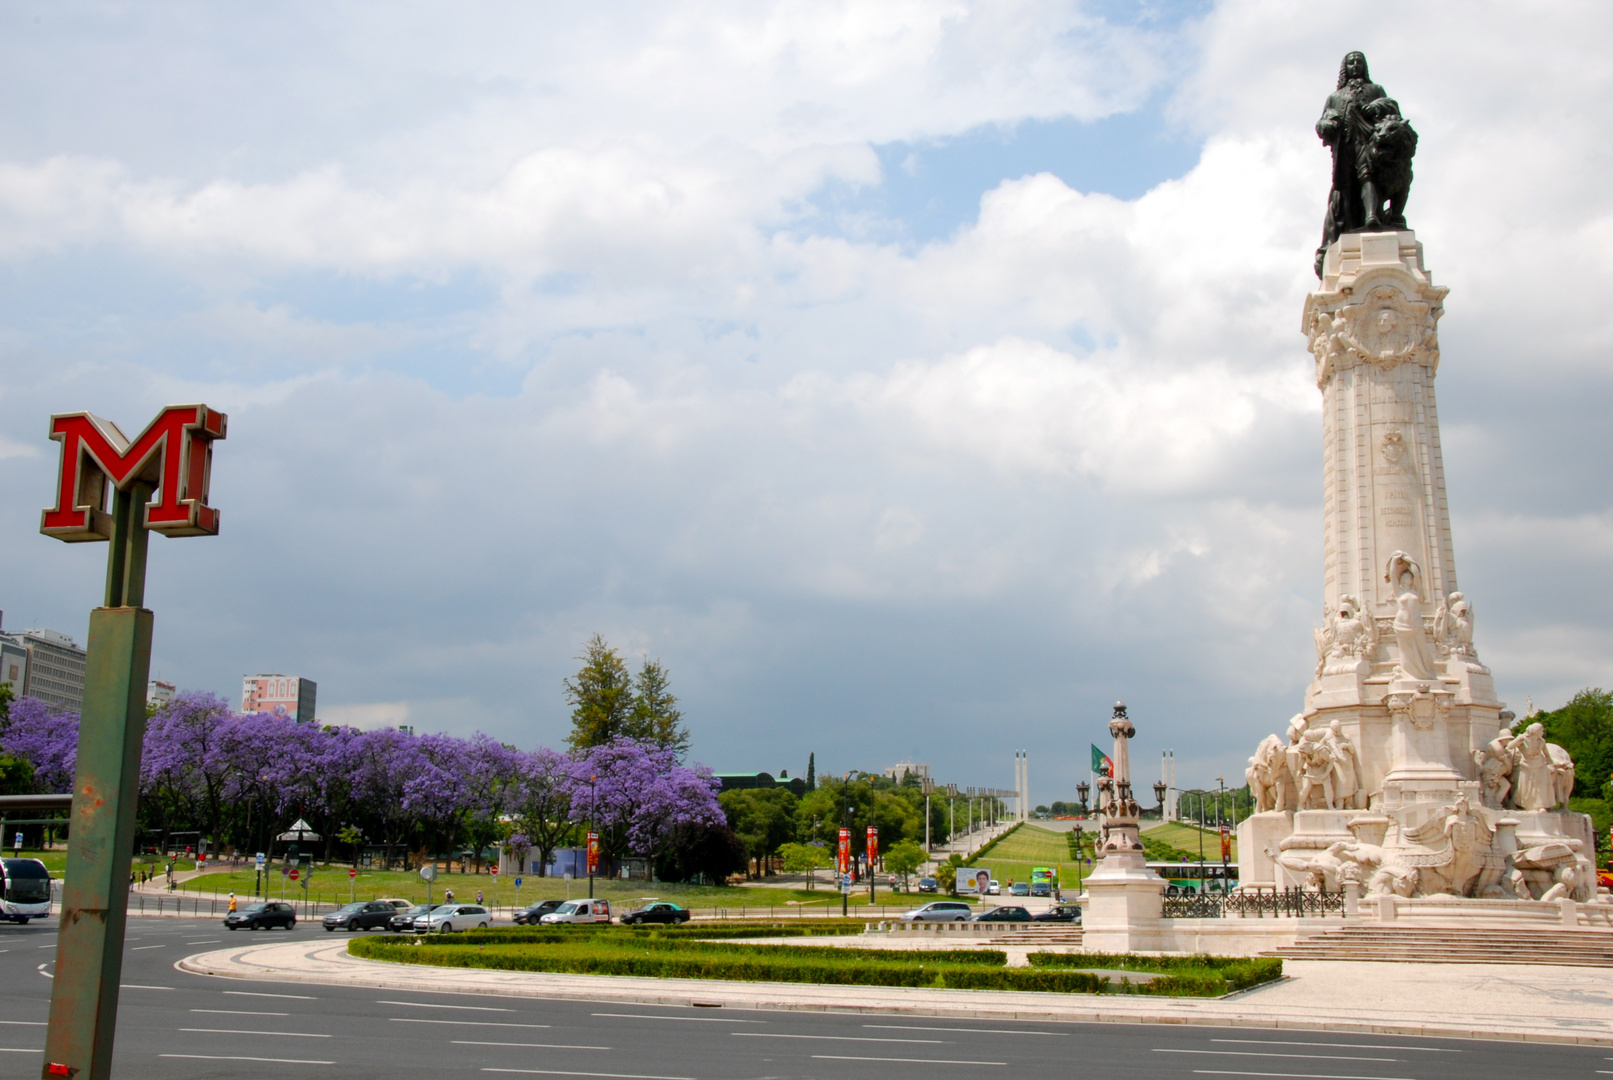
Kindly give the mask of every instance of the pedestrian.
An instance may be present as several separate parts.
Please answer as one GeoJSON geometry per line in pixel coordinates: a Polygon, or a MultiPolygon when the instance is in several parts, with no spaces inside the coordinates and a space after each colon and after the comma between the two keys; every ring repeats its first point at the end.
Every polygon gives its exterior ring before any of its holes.
{"type": "Polygon", "coordinates": [[[228,913],[235,913],[237,910],[237,900],[236,895],[232,890],[229,894],[229,900],[228,913]]]}
{"type": "Polygon", "coordinates": [[[444,895],[444,903],[452,903],[454,900],[454,894],[452,889],[446,889],[444,895]]]}
{"type": "Polygon", "coordinates": [[[483,904],[483,894],[482,890],[478,889],[476,896],[476,903],[479,905],[483,904]]]}

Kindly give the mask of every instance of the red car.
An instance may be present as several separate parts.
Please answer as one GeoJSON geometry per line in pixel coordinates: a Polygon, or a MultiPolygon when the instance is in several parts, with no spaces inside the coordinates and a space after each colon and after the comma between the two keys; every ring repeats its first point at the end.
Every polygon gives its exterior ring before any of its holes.
{"type": "Polygon", "coordinates": [[[1607,869],[1599,869],[1597,872],[1597,883],[1599,887],[1613,889],[1613,870],[1607,869]]]}

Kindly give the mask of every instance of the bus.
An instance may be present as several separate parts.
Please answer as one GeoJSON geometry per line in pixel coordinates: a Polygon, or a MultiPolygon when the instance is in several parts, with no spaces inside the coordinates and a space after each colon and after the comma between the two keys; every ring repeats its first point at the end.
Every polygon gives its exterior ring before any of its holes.
{"type": "Polygon", "coordinates": [[[1238,867],[1236,863],[1224,864],[1217,862],[1177,861],[1151,861],[1146,863],[1147,868],[1168,881],[1165,893],[1168,897],[1210,892],[1217,893],[1227,893],[1238,887],[1238,867]]]}
{"type": "Polygon", "coordinates": [[[1058,885],[1057,875],[1053,869],[1045,866],[1033,866],[1031,870],[1030,883],[1030,896],[1051,896],[1058,885]]]}
{"type": "Polygon", "coordinates": [[[51,912],[51,878],[44,864],[40,860],[29,858],[0,858],[0,919],[25,924],[32,918],[46,918],[51,912]]]}

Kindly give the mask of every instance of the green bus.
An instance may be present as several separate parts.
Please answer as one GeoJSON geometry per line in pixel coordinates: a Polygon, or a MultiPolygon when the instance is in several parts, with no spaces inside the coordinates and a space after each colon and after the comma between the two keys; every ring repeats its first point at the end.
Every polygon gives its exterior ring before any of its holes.
{"type": "Polygon", "coordinates": [[[1224,865],[1218,862],[1177,861],[1149,861],[1146,867],[1168,881],[1166,896],[1176,896],[1209,892],[1226,893],[1236,888],[1238,884],[1238,868],[1236,863],[1224,865]]]}

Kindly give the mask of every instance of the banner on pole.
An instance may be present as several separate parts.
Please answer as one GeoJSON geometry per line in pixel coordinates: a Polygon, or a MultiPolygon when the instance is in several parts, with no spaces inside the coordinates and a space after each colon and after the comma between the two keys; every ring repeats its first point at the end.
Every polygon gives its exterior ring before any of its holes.
{"type": "Polygon", "coordinates": [[[838,870],[843,875],[848,874],[850,869],[851,844],[850,835],[850,829],[844,827],[839,830],[838,857],[838,870]]]}
{"type": "Polygon", "coordinates": [[[866,836],[866,851],[870,869],[879,856],[879,839],[878,828],[874,826],[868,826],[866,836]]]}
{"type": "Polygon", "coordinates": [[[587,862],[587,872],[591,875],[598,874],[599,856],[599,833],[590,831],[587,836],[586,858],[587,862]]]}

